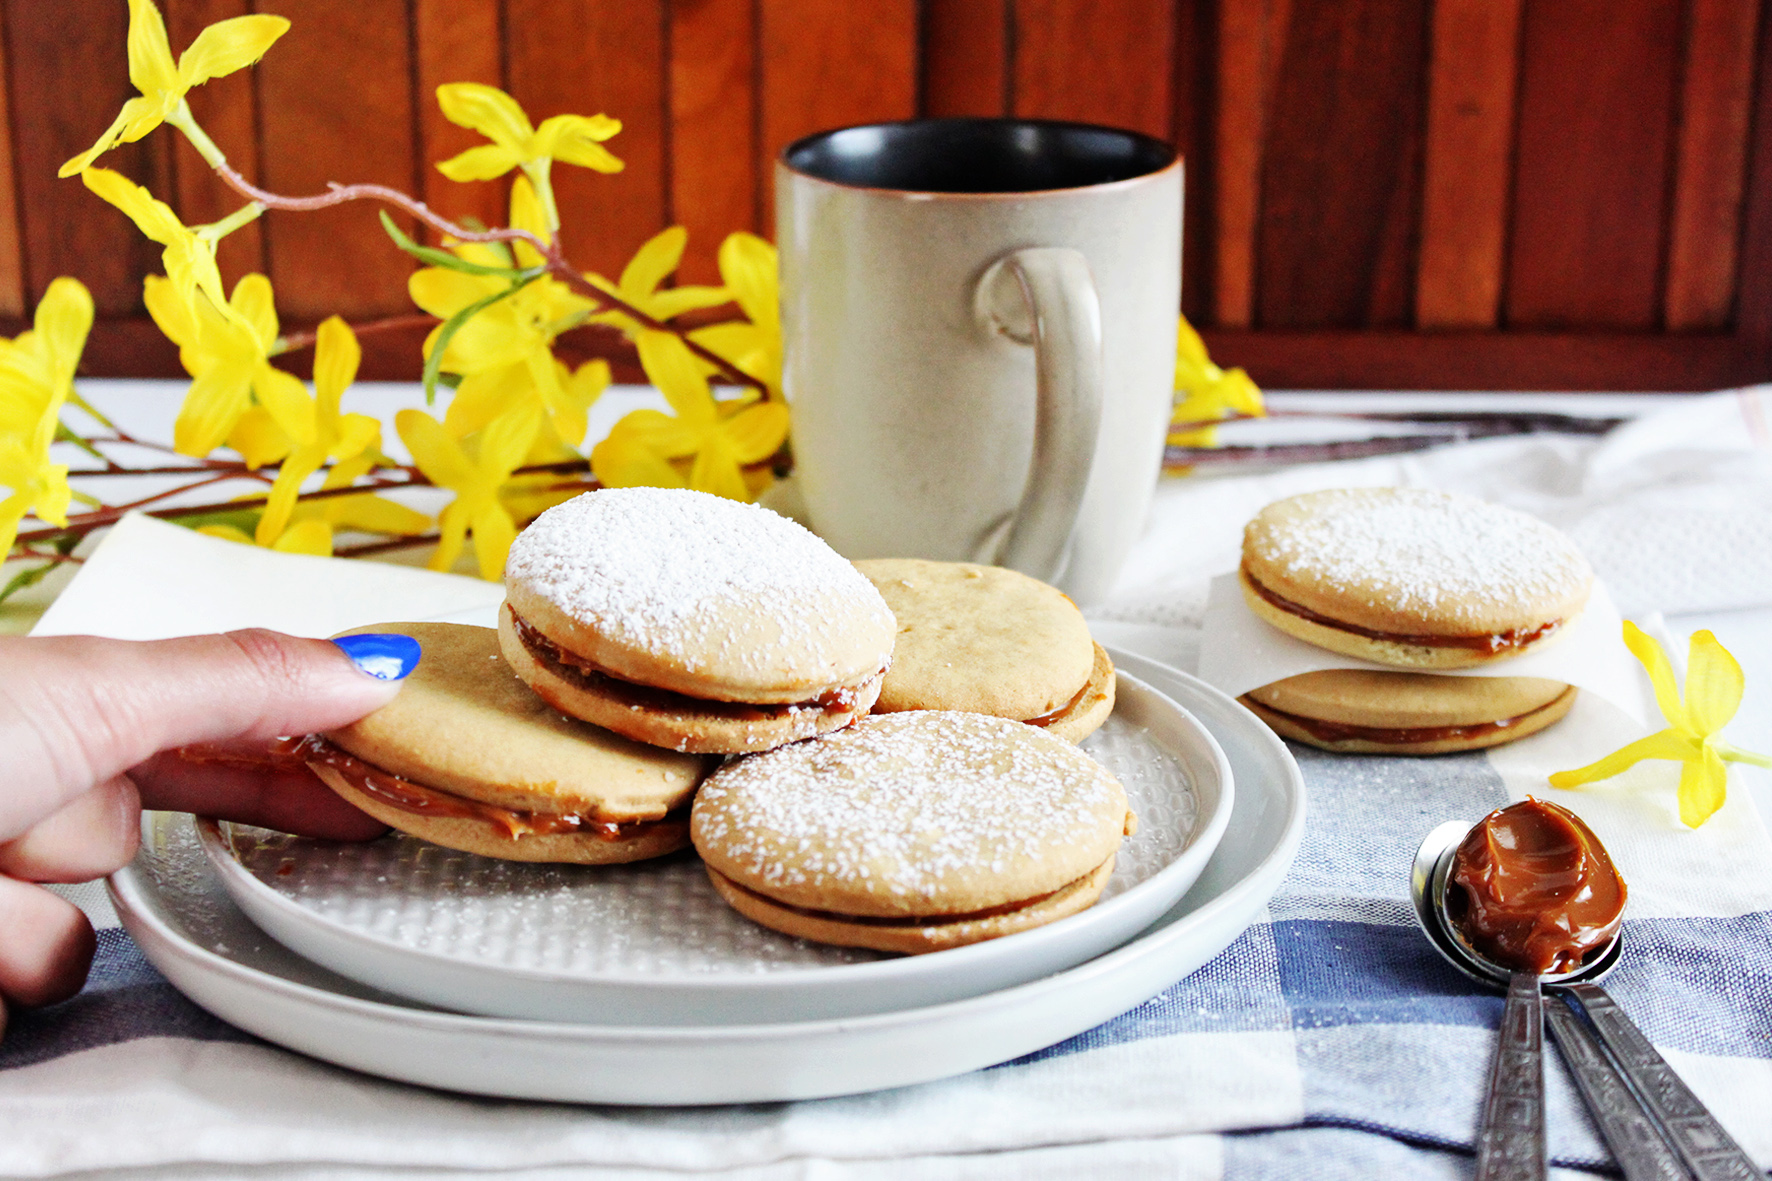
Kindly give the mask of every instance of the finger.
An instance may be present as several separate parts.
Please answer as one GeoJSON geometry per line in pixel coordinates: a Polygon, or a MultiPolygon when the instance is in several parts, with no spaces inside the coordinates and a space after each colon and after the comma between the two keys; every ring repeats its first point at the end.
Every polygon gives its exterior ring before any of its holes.
{"type": "Polygon", "coordinates": [[[149,807],[212,815],[297,834],[339,840],[367,840],[386,832],[388,827],[345,801],[304,767],[285,768],[255,767],[239,763],[193,762],[174,751],[154,756],[130,772],[149,807]]]}
{"type": "Polygon", "coordinates": [[[143,643],[86,637],[0,638],[0,749],[7,751],[10,792],[0,793],[0,840],[16,835],[93,784],[105,781],[160,751],[188,743],[271,737],[337,728],[384,704],[397,690],[397,682],[368,675],[334,643],[256,630],[143,643]]]}
{"type": "Polygon", "coordinates": [[[130,862],[140,842],[140,800],[134,783],[120,775],[79,796],[13,840],[0,844],[0,874],[33,882],[80,882],[103,876],[130,862]]]}
{"type": "Polygon", "coordinates": [[[77,993],[86,980],[96,948],[96,935],[85,915],[70,902],[39,887],[0,876],[0,997],[30,1008],[63,1000],[77,993]]]}

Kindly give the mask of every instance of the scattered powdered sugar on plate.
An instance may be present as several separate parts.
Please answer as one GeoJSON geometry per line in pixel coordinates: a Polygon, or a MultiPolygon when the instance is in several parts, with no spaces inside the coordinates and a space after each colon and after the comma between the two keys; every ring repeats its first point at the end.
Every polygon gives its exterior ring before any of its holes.
{"type": "Polygon", "coordinates": [[[1549,524],[1519,511],[1463,495],[1420,489],[1367,488],[1311,493],[1264,509],[1252,528],[1252,546],[1259,557],[1303,581],[1367,587],[1402,611],[1420,611],[1450,608],[1453,615],[1472,614],[1493,601],[1533,601],[1579,594],[1592,576],[1587,562],[1569,539],[1549,524]]]}
{"type": "Polygon", "coordinates": [[[531,591],[616,642],[693,662],[704,653],[731,649],[733,614],[776,620],[781,634],[757,645],[752,662],[763,667],[796,662],[795,655],[843,647],[857,629],[894,630],[890,612],[870,582],[823,541],[796,522],[761,507],[682,489],[634,488],[590,492],[543,512],[512,544],[506,570],[507,582],[523,582],[531,591]]]}
{"type": "Polygon", "coordinates": [[[1104,859],[1103,828],[1110,823],[1115,840],[1125,812],[1125,793],[1110,773],[1083,751],[1021,723],[974,713],[914,711],[870,716],[840,733],[736,761],[717,771],[701,787],[692,823],[699,849],[717,848],[722,862],[745,867],[754,875],[746,884],[859,889],[872,896],[930,899],[955,882],[986,882],[1056,857],[1060,866],[1093,849],[1087,863],[1072,866],[1079,875],[1104,859]]]}

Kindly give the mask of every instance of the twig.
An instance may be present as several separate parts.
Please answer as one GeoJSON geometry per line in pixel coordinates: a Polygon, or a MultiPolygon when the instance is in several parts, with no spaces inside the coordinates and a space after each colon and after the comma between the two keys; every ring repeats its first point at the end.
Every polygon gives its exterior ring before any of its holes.
{"type": "Polygon", "coordinates": [[[440,532],[429,532],[424,534],[403,536],[373,543],[366,543],[333,549],[333,556],[343,558],[360,557],[412,548],[440,541],[440,532]]]}
{"type": "MultiPolygon", "coordinates": [[[[436,317],[423,312],[405,315],[385,317],[381,319],[349,326],[357,337],[378,333],[417,327],[428,327],[441,322],[436,317]]],[[[281,355],[311,347],[317,342],[317,329],[284,335],[279,338],[275,355],[281,355]]]]}
{"type": "Polygon", "coordinates": [[[528,230],[512,227],[475,231],[456,224],[406,193],[387,186],[363,183],[348,185],[328,181],[328,193],[305,197],[287,197],[259,188],[224,161],[213,166],[218,175],[236,191],[267,208],[294,211],[311,211],[361,199],[381,201],[407,212],[440,233],[463,242],[526,242],[544,258],[550,274],[578,293],[626,314],[645,327],[678,335],[693,354],[712,365],[729,381],[758,390],[766,400],[770,396],[766,384],[737,368],[734,364],[612,293],[589,282],[565,257],[557,240],[549,244],[528,230]]]}

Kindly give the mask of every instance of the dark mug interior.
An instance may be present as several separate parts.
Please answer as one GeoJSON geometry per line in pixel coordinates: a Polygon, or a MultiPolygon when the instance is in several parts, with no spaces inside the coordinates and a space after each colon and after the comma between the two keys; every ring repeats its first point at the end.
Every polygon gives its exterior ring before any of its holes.
{"type": "Polygon", "coordinates": [[[838,184],[915,192],[966,193],[1013,193],[1079,188],[1142,176],[1167,168],[1178,158],[1172,145],[1136,132],[1093,125],[1041,120],[977,118],[948,118],[856,126],[819,133],[794,142],[783,149],[782,160],[794,171],[838,184]]]}

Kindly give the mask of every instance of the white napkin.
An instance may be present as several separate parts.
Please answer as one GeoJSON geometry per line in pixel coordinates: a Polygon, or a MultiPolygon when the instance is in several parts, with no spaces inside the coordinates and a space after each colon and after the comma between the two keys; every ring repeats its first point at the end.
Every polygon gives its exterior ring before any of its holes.
{"type": "Polygon", "coordinates": [[[76,577],[37,622],[33,635],[87,634],[142,640],[211,633],[249,627],[266,627],[301,636],[325,637],[353,627],[383,622],[438,619],[489,624],[503,596],[503,585],[379,562],[345,561],[276,552],[210,537],[143,515],[130,515],[110,530],[76,577]]]}
{"type": "MultiPolygon", "coordinates": [[[[1290,636],[1255,616],[1248,607],[1235,573],[1213,579],[1204,621],[1198,676],[1234,697],[1288,677],[1321,670],[1343,668],[1396,671],[1393,667],[1338,654],[1290,636]]],[[[1638,665],[1621,642],[1621,620],[1604,585],[1596,582],[1587,607],[1556,642],[1543,649],[1475,668],[1441,671],[1445,676],[1536,677],[1563,682],[1606,699],[1639,723],[1644,720],[1646,704],[1638,665]]]]}

